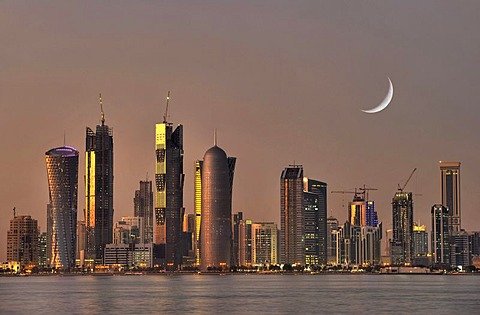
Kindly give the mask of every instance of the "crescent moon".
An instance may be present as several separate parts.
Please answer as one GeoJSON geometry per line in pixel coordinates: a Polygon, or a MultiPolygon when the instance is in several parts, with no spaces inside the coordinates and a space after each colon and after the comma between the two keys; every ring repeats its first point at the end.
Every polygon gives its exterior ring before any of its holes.
{"type": "Polygon", "coordinates": [[[372,109],[366,110],[362,110],[363,112],[371,114],[376,113],[377,113],[383,110],[388,106],[391,101],[393,97],[393,85],[389,77],[387,77],[387,78],[389,82],[389,89],[386,96],[380,104],[376,107],[372,109]]]}

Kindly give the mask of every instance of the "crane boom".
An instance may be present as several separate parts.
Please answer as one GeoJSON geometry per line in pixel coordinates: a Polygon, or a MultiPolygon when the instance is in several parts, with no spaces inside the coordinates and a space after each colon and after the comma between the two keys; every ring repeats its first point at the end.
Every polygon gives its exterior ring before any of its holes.
{"type": "Polygon", "coordinates": [[[399,186],[399,189],[402,193],[403,191],[411,179],[413,175],[417,169],[418,168],[414,168],[407,180],[403,186],[403,187],[400,188],[399,186]]]}

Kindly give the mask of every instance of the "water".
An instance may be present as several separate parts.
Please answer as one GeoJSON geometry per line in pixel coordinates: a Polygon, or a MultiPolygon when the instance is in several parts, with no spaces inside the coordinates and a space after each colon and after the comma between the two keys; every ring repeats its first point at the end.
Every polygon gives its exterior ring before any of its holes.
{"type": "Polygon", "coordinates": [[[143,276],[90,276],[4,277],[0,278],[0,314],[36,314],[40,313],[57,314],[155,314],[169,312],[182,313],[219,314],[319,314],[330,313],[363,314],[367,313],[424,314],[480,314],[480,276],[387,275],[180,275],[145,275],[143,276]]]}

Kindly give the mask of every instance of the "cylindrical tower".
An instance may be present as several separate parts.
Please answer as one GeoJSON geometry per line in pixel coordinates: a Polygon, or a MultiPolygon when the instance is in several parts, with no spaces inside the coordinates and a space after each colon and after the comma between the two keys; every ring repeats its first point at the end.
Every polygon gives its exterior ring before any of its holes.
{"type": "Polygon", "coordinates": [[[215,145],[206,152],[204,156],[202,172],[202,200],[201,233],[201,267],[202,271],[206,271],[212,268],[219,270],[227,270],[231,262],[231,253],[232,231],[231,221],[232,209],[232,187],[235,162],[235,158],[227,158],[226,154],[222,149],[215,145]]]}
{"type": "Polygon", "coordinates": [[[47,240],[48,238],[47,250],[49,259],[48,264],[52,267],[66,270],[75,267],[77,214],[78,172],[78,151],[71,147],[65,146],[49,150],[46,154],[46,162],[49,190],[49,202],[47,214],[47,240]]]}

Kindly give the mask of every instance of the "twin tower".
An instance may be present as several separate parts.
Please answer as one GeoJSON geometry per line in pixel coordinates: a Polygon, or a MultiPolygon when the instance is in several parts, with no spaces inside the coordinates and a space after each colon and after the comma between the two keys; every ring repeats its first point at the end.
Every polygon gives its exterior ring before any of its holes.
{"type": "MultiPolygon", "coordinates": [[[[213,270],[223,270],[231,266],[232,248],[232,198],[233,178],[236,158],[227,156],[223,150],[217,146],[216,144],[205,153],[203,161],[196,161],[195,178],[195,227],[193,248],[195,253],[195,261],[202,271],[213,270]]],[[[156,164],[155,183],[156,191],[155,214],[155,243],[165,244],[165,255],[166,269],[171,270],[178,269],[182,262],[185,245],[183,241],[183,221],[185,210],[183,206],[183,194],[185,174],[183,172],[183,126],[179,125],[174,129],[171,123],[165,122],[156,125],[156,164]]]]}

